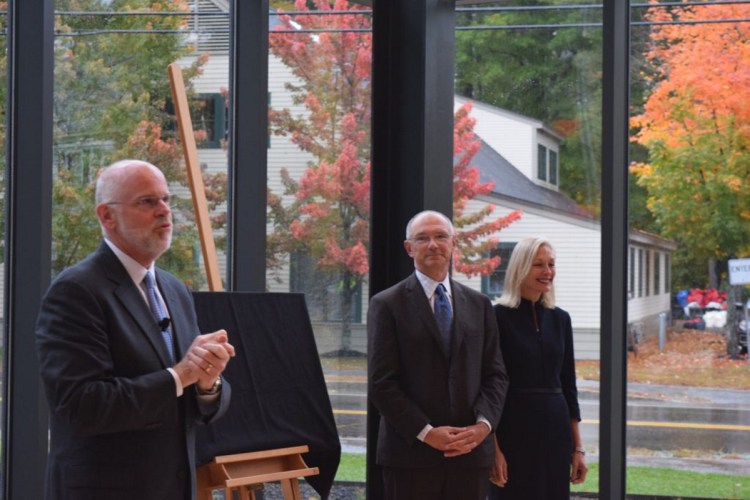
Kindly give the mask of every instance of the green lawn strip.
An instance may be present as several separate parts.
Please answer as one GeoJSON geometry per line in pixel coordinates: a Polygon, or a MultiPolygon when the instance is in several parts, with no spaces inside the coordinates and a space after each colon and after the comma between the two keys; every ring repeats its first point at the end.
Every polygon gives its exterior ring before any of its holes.
{"type": "Polygon", "coordinates": [[[363,453],[342,453],[338,469],[336,474],[335,481],[354,482],[365,482],[366,460],[366,455],[363,453]]]}
{"type": "MultiPolygon", "coordinates": [[[[703,473],[674,469],[653,467],[633,466],[626,469],[626,488],[628,494],[691,498],[689,497],[726,499],[750,499],[750,476],[744,476],[710,473],[703,473]]],[[[590,464],[586,482],[582,485],[574,485],[571,489],[576,492],[598,492],[598,464],[590,464]]]]}
{"type": "MultiPolygon", "coordinates": [[[[627,467],[626,476],[627,494],[633,494],[691,498],[689,497],[726,499],[750,499],[750,476],[743,476],[709,473],[701,473],[675,469],[637,466],[627,467]]],[[[336,477],[336,481],[347,482],[365,482],[366,454],[343,453],[336,477]]],[[[571,491],[580,492],[598,492],[598,464],[589,464],[589,471],[586,483],[573,486],[571,491]]]]}

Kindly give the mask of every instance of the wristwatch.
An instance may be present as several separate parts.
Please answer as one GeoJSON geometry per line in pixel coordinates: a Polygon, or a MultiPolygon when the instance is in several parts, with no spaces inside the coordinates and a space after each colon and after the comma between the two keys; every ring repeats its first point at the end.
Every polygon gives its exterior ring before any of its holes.
{"type": "Polygon", "coordinates": [[[220,390],[222,384],[221,377],[218,377],[214,382],[210,389],[206,390],[201,389],[198,385],[197,390],[199,395],[213,395],[217,394],[220,390]]]}

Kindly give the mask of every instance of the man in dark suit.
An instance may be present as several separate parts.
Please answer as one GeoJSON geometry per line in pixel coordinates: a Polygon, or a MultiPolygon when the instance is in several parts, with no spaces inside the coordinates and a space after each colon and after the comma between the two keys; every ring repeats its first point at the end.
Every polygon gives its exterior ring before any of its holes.
{"type": "Polygon", "coordinates": [[[61,274],[52,283],[43,300],[36,328],[38,357],[51,414],[46,494],[47,500],[189,500],[195,498],[195,426],[215,420],[226,410],[231,392],[220,376],[234,351],[224,330],[200,336],[190,291],[176,277],[154,266],[155,260],[171,246],[172,222],[168,184],[162,172],[150,163],[125,159],[106,168],[98,178],[96,190],[96,212],[105,239],[96,251],[61,274]]]}
{"type": "Polygon", "coordinates": [[[414,216],[407,226],[405,248],[414,261],[416,272],[394,286],[371,298],[368,315],[368,361],[369,397],[381,414],[376,455],[378,464],[382,467],[386,498],[392,500],[480,500],[486,497],[489,473],[494,458],[492,431],[500,419],[508,382],[499,348],[497,325],[488,298],[450,279],[449,272],[455,241],[454,229],[449,219],[439,212],[425,211],[414,216]]]}

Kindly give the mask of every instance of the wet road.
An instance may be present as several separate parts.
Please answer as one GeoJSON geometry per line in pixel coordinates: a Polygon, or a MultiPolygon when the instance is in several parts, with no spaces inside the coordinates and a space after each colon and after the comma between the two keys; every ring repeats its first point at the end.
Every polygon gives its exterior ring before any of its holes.
{"type": "MultiPolygon", "coordinates": [[[[750,391],[685,388],[665,386],[649,386],[632,384],[628,388],[628,413],[627,444],[629,448],[653,453],[696,451],[706,455],[715,454],[736,455],[748,462],[748,470],[750,474],[750,391]]],[[[349,373],[327,373],[326,378],[338,428],[345,451],[364,451],[366,431],[366,377],[361,372],[349,373]]],[[[581,426],[583,441],[590,450],[598,450],[599,414],[598,383],[582,382],[579,386],[581,411],[583,420],[581,426]]]]}

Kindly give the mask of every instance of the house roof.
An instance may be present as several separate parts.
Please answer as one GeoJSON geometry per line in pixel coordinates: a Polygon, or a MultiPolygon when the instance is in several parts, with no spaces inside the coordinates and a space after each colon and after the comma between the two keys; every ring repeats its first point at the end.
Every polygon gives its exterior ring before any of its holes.
{"type": "Polygon", "coordinates": [[[556,211],[578,218],[590,220],[596,219],[593,215],[566,195],[562,193],[539,185],[530,180],[499,153],[482,140],[480,148],[471,163],[479,169],[481,182],[495,182],[491,193],[502,198],[537,206],[544,209],[556,211]]]}

